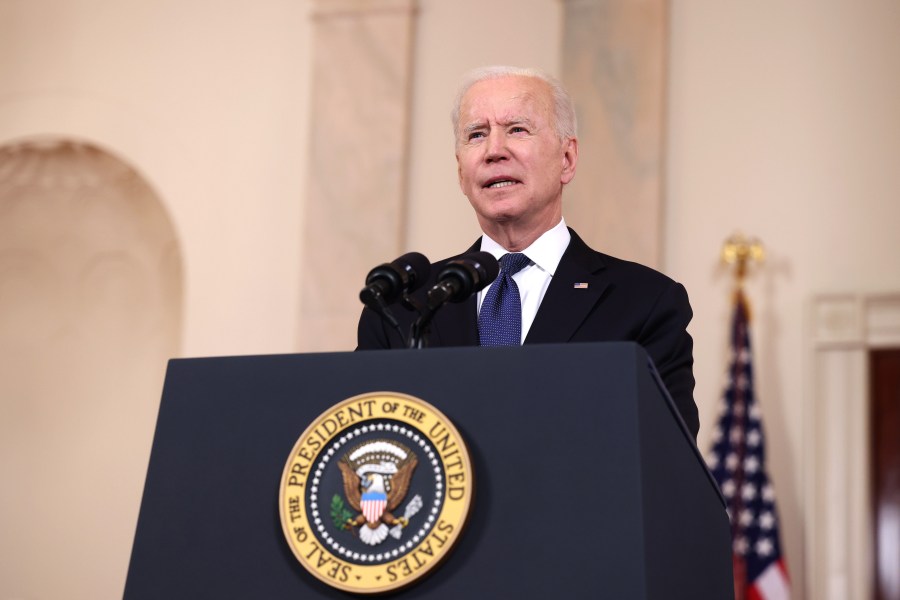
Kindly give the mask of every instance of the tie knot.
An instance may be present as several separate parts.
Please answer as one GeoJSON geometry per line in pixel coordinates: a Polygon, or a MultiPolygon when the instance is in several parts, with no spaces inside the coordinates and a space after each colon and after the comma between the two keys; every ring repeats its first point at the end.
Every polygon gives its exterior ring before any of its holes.
{"type": "Polygon", "coordinates": [[[500,262],[501,268],[504,273],[510,276],[512,276],[530,263],[530,259],[523,253],[507,253],[501,257],[500,262]]]}

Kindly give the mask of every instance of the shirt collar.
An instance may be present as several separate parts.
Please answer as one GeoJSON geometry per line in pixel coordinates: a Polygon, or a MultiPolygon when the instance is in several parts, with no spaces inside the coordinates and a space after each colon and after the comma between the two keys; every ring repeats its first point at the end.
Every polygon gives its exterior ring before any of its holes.
{"type": "MultiPolygon", "coordinates": [[[[536,266],[553,276],[566,249],[570,242],[571,236],[564,219],[561,219],[560,223],[543,234],[528,247],[522,250],[536,266]]],[[[481,242],[481,251],[489,252],[498,259],[509,252],[486,234],[483,234],[481,242]]]]}

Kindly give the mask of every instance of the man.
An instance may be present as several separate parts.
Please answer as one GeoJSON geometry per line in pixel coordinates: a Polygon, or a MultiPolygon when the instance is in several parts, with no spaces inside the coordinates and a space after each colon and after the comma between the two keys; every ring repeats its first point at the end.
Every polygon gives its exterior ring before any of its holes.
{"type": "MultiPolygon", "coordinates": [[[[537,70],[508,67],[489,67],[474,71],[465,78],[452,113],[460,187],[473,207],[484,236],[466,252],[488,251],[501,261],[501,273],[492,285],[466,302],[444,306],[432,322],[430,346],[494,345],[500,343],[549,343],[629,340],[641,344],[652,358],[689,430],[696,437],[700,425],[693,397],[692,340],[686,329],[692,315],[685,288],[656,271],[591,250],[565,223],[562,216],[562,191],[575,175],[578,153],[574,108],[568,94],[556,80],[537,70]],[[506,302],[515,302],[512,320],[506,302]]],[[[385,326],[374,312],[365,308],[359,324],[358,349],[404,347],[401,337],[385,326]]],[[[416,316],[414,312],[397,310],[401,327],[407,328],[416,316]]],[[[440,262],[432,272],[440,271],[440,262]]]]}

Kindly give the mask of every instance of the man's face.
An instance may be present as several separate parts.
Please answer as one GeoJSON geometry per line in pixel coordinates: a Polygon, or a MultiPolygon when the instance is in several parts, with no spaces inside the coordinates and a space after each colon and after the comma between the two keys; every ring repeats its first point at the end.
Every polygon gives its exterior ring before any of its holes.
{"type": "Polygon", "coordinates": [[[574,177],[578,143],[573,139],[561,141],[555,129],[553,100],[550,86],[536,77],[505,77],[500,79],[488,79],[475,84],[467,91],[461,102],[456,156],[460,186],[474,208],[483,230],[490,232],[494,226],[509,223],[545,231],[558,223],[561,216],[562,187],[574,177]]]}

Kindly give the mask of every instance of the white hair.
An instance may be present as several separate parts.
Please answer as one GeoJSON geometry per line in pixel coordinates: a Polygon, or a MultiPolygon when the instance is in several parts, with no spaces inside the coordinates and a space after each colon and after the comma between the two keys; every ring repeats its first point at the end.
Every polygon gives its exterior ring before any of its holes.
{"type": "Polygon", "coordinates": [[[542,80],[550,86],[553,98],[555,127],[558,137],[563,140],[577,137],[577,122],[573,102],[567,91],[558,80],[545,72],[535,68],[524,68],[509,66],[488,66],[474,69],[463,76],[455,100],[451,113],[451,119],[457,143],[459,142],[459,124],[461,105],[464,96],[472,86],[484,80],[511,77],[529,77],[542,80]]]}

